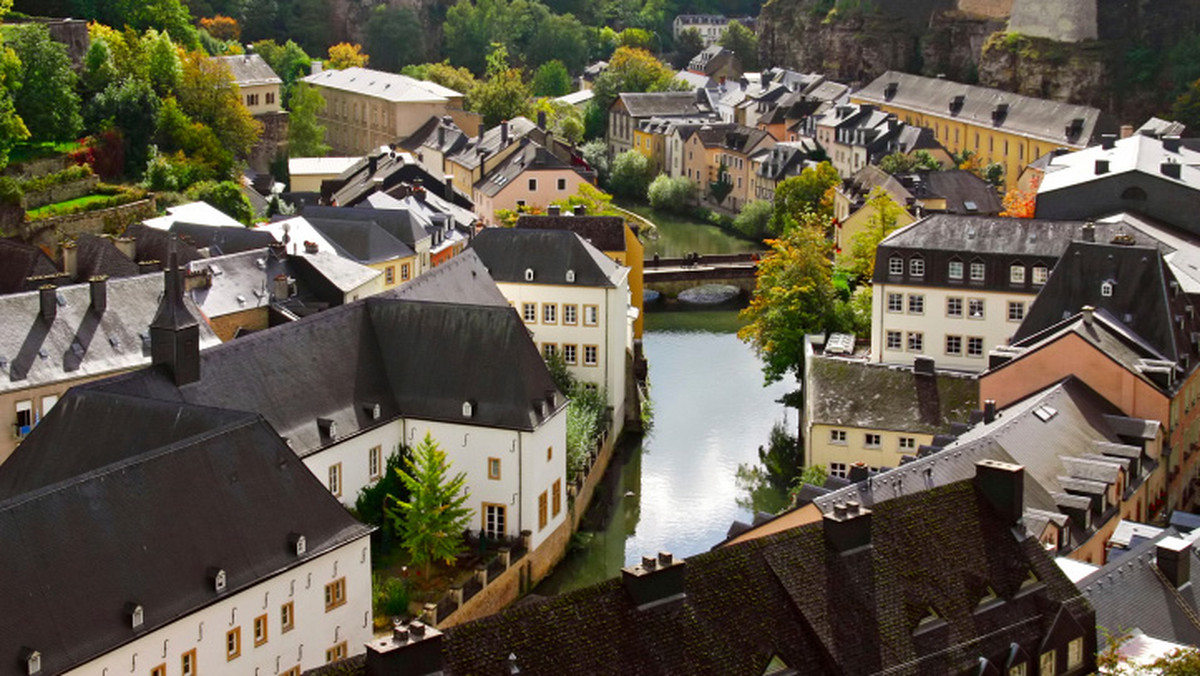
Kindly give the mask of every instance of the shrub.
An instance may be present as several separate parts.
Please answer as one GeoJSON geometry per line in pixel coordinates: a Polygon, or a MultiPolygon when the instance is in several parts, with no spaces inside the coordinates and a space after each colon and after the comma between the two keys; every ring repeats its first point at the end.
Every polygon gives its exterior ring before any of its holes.
{"type": "Polygon", "coordinates": [[[605,428],[607,412],[606,397],[603,391],[578,384],[572,390],[567,410],[567,464],[568,476],[573,477],[580,475],[587,469],[589,455],[605,428]]]}
{"type": "Polygon", "coordinates": [[[647,196],[650,204],[654,209],[684,215],[690,214],[696,194],[696,187],[694,183],[685,177],[670,177],[665,174],[659,174],[650,184],[647,191],[647,196]]]}
{"type": "Polygon", "coordinates": [[[391,577],[385,578],[377,574],[373,581],[372,590],[374,613],[376,617],[383,616],[396,617],[407,616],[411,595],[408,582],[405,578],[391,577]]]}
{"type": "Polygon", "coordinates": [[[772,234],[769,229],[768,225],[773,212],[773,205],[770,201],[756,200],[745,205],[741,211],[733,220],[733,229],[739,234],[749,239],[760,240],[772,234]]]}
{"type": "Polygon", "coordinates": [[[653,170],[647,157],[636,151],[630,150],[621,153],[613,160],[609,180],[609,189],[615,194],[631,198],[642,199],[646,196],[647,190],[652,177],[653,170]]]}

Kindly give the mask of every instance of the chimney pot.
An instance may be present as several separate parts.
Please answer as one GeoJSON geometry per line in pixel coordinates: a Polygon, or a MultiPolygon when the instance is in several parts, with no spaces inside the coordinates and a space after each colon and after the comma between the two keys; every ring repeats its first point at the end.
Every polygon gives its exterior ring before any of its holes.
{"type": "Polygon", "coordinates": [[[658,555],[658,559],[659,565],[663,567],[670,566],[673,561],[673,555],[669,552],[664,551],[660,551],[658,555]]]}
{"type": "Polygon", "coordinates": [[[561,207],[558,205],[552,205],[554,204],[548,206],[548,216],[561,216],[561,207]]]}
{"type": "Polygon", "coordinates": [[[871,510],[861,507],[855,500],[852,507],[846,503],[839,502],[834,504],[833,513],[823,515],[823,530],[826,541],[835,551],[845,554],[870,545],[871,541],[871,510]]]}
{"type": "Polygon", "coordinates": [[[657,559],[652,556],[642,556],[642,566],[645,570],[650,571],[655,570],[657,566],[657,559]]]}
{"type": "Polygon", "coordinates": [[[1082,240],[1085,242],[1095,242],[1095,227],[1093,223],[1089,222],[1082,225],[1082,240]]]}
{"type": "Polygon", "coordinates": [[[988,399],[990,400],[985,400],[984,407],[984,422],[985,424],[993,422],[996,416],[996,401],[988,399]]]}
{"type": "Polygon", "coordinates": [[[1081,310],[1083,321],[1086,326],[1092,326],[1094,319],[1094,314],[1095,310],[1094,306],[1086,305],[1081,310]]]}
{"type": "Polygon", "coordinates": [[[414,638],[422,638],[425,634],[425,625],[419,621],[414,621],[409,626],[409,631],[414,638]]]}
{"type": "Polygon", "coordinates": [[[1101,134],[1101,148],[1105,150],[1112,149],[1115,147],[1116,135],[1110,134],[1101,134]]]}
{"type": "Polygon", "coordinates": [[[1160,165],[1160,169],[1162,174],[1171,178],[1177,179],[1181,179],[1181,166],[1183,165],[1173,162],[1165,162],[1160,165]]]}
{"type": "Polygon", "coordinates": [[[503,147],[507,146],[509,142],[509,124],[507,120],[502,120],[500,126],[500,146],[503,147]]]}
{"type": "Polygon", "coordinates": [[[67,274],[73,281],[78,271],[78,247],[76,242],[67,242],[62,245],[62,260],[63,272],[67,274]]]}
{"type": "Polygon", "coordinates": [[[1132,136],[1134,132],[1134,128],[1132,125],[1126,124],[1120,126],[1120,139],[1128,138],[1132,136]]]}
{"type": "Polygon", "coordinates": [[[57,287],[48,284],[39,287],[40,314],[41,319],[47,324],[52,324],[56,316],[57,306],[57,287]]]}
{"type": "Polygon", "coordinates": [[[685,595],[684,577],[686,568],[684,560],[675,561],[669,553],[660,552],[658,557],[644,556],[641,566],[631,566],[622,569],[622,581],[626,591],[639,610],[672,600],[681,598],[685,595]]]}
{"type": "Polygon", "coordinates": [[[537,113],[537,125],[538,129],[544,131],[547,127],[547,118],[545,110],[539,110],[537,113]]]}

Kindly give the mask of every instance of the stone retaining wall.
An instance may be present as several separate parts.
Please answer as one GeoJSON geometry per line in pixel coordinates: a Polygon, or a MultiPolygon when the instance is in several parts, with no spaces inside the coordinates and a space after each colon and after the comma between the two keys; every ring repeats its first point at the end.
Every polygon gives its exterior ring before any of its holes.
{"type": "Polygon", "coordinates": [[[26,223],[26,241],[38,246],[54,247],[63,240],[84,233],[97,234],[120,234],[127,226],[157,215],[155,198],[151,196],[145,199],[116,207],[55,217],[26,223]]]}
{"type": "Polygon", "coordinates": [[[25,194],[22,199],[23,206],[27,210],[32,210],[44,206],[78,198],[91,194],[99,181],[99,177],[93,175],[78,180],[51,186],[41,191],[25,194]]]}

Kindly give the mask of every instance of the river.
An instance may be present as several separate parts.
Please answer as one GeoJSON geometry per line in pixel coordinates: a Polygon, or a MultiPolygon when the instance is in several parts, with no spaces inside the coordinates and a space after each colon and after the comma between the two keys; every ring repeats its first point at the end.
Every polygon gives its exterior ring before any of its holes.
{"type": "MultiPolygon", "coordinates": [[[[717,310],[653,311],[646,314],[643,348],[648,364],[654,415],[652,431],[619,447],[588,511],[571,552],[535,591],[547,596],[586,586],[619,575],[622,567],[639,561],[642,555],[666,551],[684,557],[704,552],[722,540],[733,520],[752,521],[748,490],[737,481],[738,464],[757,464],[757,449],[767,444],[772,426],[779,421],[794,430],[796,411],[788,411],[777,401],[795,386],[783,382],[764,388],[760,360],[735,334],[740,325],[735,308],[717,310]]],[[[658,224],[658,238],[646,243],[646,256],[681,256],[691,252],[726,253],[760,250],[763,246],[741,240],[713,225],[690,222],[643,207],[624,205],[658,224]]],[[[785,496],[767,489],[757,492],[758,508],[779,509],[785,496]]]]}

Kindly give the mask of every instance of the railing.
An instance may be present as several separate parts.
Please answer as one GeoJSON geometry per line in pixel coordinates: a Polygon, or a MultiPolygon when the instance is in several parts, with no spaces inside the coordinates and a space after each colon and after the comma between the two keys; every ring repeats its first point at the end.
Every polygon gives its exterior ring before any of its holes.
{"type": "Polygon", "coordinates": [[[482,532],[467,531],[463,536],[471,551],[479,550],[472,577],[452,586],[438,601],[424,604],[423,620],[429,624],[435,626],[456,611],[524,557],[529,551],[530,531],[523,531],[520,537],[491,537],[482,532]]]}

